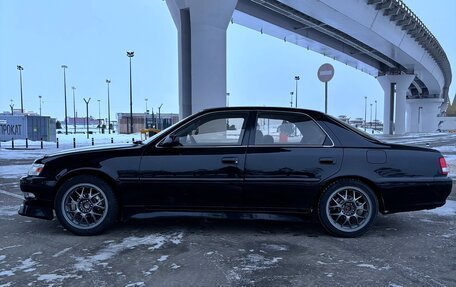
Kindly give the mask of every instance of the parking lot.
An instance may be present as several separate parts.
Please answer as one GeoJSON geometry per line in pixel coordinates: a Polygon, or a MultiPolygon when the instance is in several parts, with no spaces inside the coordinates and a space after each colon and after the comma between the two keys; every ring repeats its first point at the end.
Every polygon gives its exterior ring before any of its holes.
{"type": "MultiPolygon", "coordinates": [[[[394,214],[378,217],[371,231],[359,238],[351,239],[335,238],[326,234],[315,219],[308,217],[300,219],[279,221],[188,218],[158,218],[120,223],[106,234],[94,237],[81,237],[75,236],[63,229],[56,220],[50,221],[28,218],[16,214],[23,197],[18,186],[19,172],[25,170],[39,151],[22,151],[22,159],[5,152],[0,159],[1,174],[0,179],[0,286],[370,286],[456,286],[456,192],[454,188],[447,205],[436,210],[394,214]]],[[[431,137],[418,144],[439,148],[451,162],[455,148],[451,146],[454,139],[453,135],[443,138],[431,137]]],[[[403,143],[415,139],[399,138],[394,140],[403,143]]]]}

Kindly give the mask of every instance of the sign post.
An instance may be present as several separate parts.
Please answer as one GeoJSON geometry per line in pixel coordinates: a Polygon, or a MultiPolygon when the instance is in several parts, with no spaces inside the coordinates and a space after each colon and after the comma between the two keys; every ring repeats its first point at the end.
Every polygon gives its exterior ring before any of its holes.
{"type": "Polygon", "coordinates": [[[325,112],[327,115],[328,99],[328,83],[333,77],[335,72],[334,68],[331,64],[327,63],[326,63],[322,65],[321,65],[317,73],[318,78],[320,81],[325,83],[325,112]]]}

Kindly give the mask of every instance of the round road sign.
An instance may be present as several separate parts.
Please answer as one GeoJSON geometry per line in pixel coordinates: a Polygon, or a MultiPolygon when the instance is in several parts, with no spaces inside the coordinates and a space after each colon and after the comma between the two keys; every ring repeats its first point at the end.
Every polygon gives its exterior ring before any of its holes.
{"type": "Polygon", "coordinates": [[[319,80],[323,82],[329,82],[333,77],[335,72],[334,68],[331,64],[327,63],[324,63],[318,70],[317,75],[319,80]]]}

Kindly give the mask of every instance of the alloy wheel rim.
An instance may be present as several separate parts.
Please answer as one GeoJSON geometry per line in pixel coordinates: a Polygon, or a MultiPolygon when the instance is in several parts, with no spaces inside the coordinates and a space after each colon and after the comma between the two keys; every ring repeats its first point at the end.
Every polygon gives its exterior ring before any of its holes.
{"type": "Polygon", "coordinates": [[[349,187],[343,187],[338,189],[331,194],[326,205],[326,214],[331,225],[341,231],[348,232],[355,232],[361,229],[368,224],[372,215],[372,203],[370,197],[361,188],[351,186],[349,187]]]}
{"type": "Polygon", "coordinates": [[[64,217],[68,223],[74,227],[81,229],[90,229],[99,225],[105,218],[108,211],[108,204],[105,193],[101,189],[94,185],[85,183],[74,186],[68,189],[63,198],[61,205],[64,217]]]}

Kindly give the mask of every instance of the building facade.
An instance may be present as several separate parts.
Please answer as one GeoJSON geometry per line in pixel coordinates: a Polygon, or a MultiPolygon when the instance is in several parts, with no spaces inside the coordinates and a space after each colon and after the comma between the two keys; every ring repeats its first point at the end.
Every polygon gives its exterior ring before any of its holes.
{"type": "MultiPolygon", "coordinates": [[[[152,114],[146,113],[133,113],[133,133],[138,133],[142,129],[149,128],[153,128],[161,130],[166,128],[179,121],[179,115],[172,113],[161,113],[160,115],[156,113],[152,114]]],[[[117,113],[118,127],[118,132],[121,134],[126,134],[130,133],[130,124],[131,120],[130,117],[130,113],[117,113]]]]}

